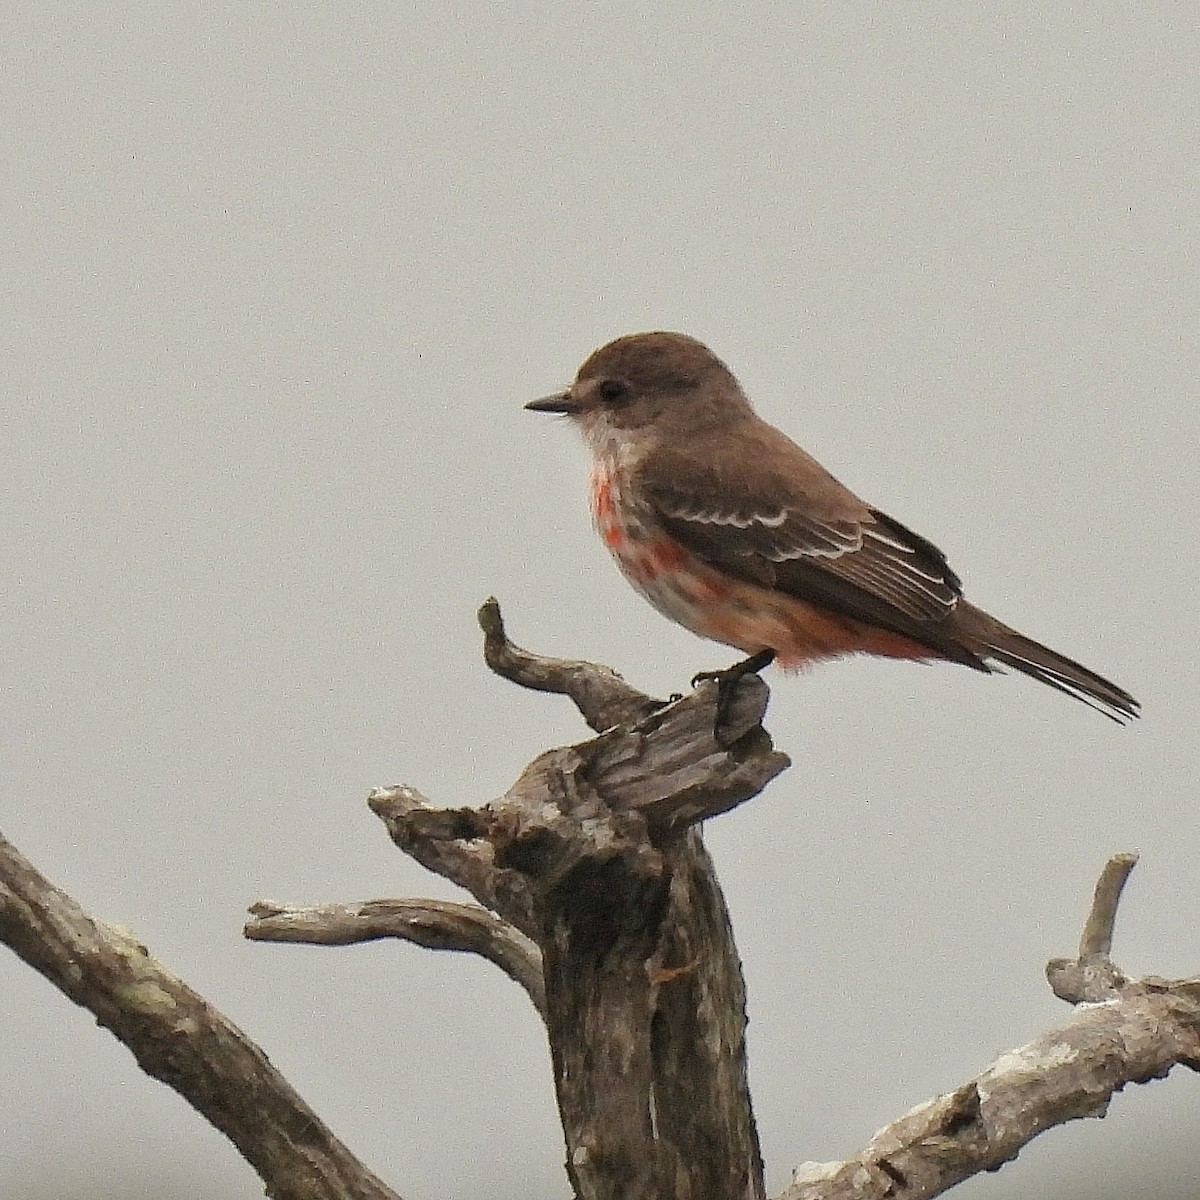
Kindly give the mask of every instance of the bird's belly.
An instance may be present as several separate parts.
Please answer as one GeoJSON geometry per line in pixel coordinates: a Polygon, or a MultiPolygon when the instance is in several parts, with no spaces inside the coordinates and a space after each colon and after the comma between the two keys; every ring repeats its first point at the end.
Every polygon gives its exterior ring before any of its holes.
{"type": "Polygon", "coordinates": [[[593,478],[593,515],[598,532],[625,577],[638,592],[664,616],[700,636],[751,653],[768,648],[776,651],[781,666],[795,668],[814,661],[858,652],[904,658],[936,657],[936,653],[903,637],[834,612],[790,594],[742,580],[704,562],[669,536],[647,515],[620,497],[614,476],[598,471],[593,478]]]}
{"type": "Polygon", "coordinates": [[[750,652],[784,645],[787,613],[770,593],[729,576],[697,558],[620,497],[616,478],[608,472],[597,471],[593,479],[593,514],[597,530],[627,581],[662,614],[696,634],[750,652]]]}

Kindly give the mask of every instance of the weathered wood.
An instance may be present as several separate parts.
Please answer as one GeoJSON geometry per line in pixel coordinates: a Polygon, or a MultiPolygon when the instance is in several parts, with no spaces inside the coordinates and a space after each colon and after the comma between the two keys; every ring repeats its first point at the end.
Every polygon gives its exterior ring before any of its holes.
{"type": "Polygon", "coordinates": [[[1024,1046],[1003,1055],[968,1083],[920,1106],[877,1133],[862,1152],[842,1162],[805,1164],[780,1200],[931,1200],[972,1175],[1000,1168],[1038,1134],[1072,1119],[1103,1117],[1112,1097],[1127,1085],[1164,1077],[1177,1065],[1200,1071],[1200,978],[1171,981],[1154,978],[1130,979],[1109,959],[1118,901],[1137,856],[1123,853],[1110,859],[1100,874],[1076,959],[1057,958],[1047,964],[1047,975],[1055,994],[1080,1007],[1070,1019],[1024,1046]]]}
{"type": "Polygon", "coordinates": [[[249,940],[340,946],[389,938],[408,941],[426,948],[473,953],[491,961],[524,989],[535,1007],[544,1017],[545,1003],[542,957],[538,946],[508,922],[479,906],[435,900],[376,899],[367,901],[300,907],[293,907],[260,900],[250,906],[251,919],[244,927],[244,934],[249,940]]]}
{"type": "Polygon", "coordinates": [[[344,1147],[271,1064],[264,1053],[218,1011],[176,977],[127,932],[92,919],[68,895],[52,885],[4,839],[0,837],[0,939],[76,1003],[86,1008],[134,1053],[143,1071],[173,1088],[229,1139],[265,1182],[267,1194],[277,1200],[400,1200],[344,1147]]]}
{"type": "MultiPolygon", "coordinates": [[[[739,684],[717,736],[715,687],[707,685],[667,705],[643,696],[608,669],[532,655],[507,642],[494,601],[481,610],[489,664],[522,685],[569,695],[599,737],[536,757],[505,796],[480,808],[437,809],[410,787],[379,789],[369,799],[396,844],[428,868],[468,889],[484,907],[435,901],[376,901],[298,909],[259,902],[245,934],[263,940],[340,944],[385,936],[484,955],[521,983],[546,1022],[567,1149],[567,1170],[578,1200],[760,1200],[762,1167],[746,1079],[744,984],[724,902],[697,823],[747,800],[788,765],[761,727],[768,691],[753,675],[739,684]]],[[[1046,973],[1056,994],[1081,1008],[1059,1027],[1000,1059],[963,1086],[920,1106],[878,1133],[862,1152],[842,1162],[805,1165],[780,1200],[917,1200],[938,1195],[972,1174],[998,1167],[1041,1131],[1070,1119],[1102,1115],[1112,1095],[1128,1084],[1161,1077],[1178,1064],[1200,1071],[1200,980],[1129,979],[1110,959],[1118,900],[1135,858],[1112,858],[1100,878],[1076,958],[1051,960],[1046,973]]],[[[287,1200],[396,1200],[395,1195],[348,1153],[245,1037],[124,933],[92,920],[0,839],[0,938],[131,1047],[145,1071],[169,1084],[231,1138],[266,1182],[269,1195],[287,1200]]]]}
{"type": "Polygon", "coordinates": [[[622,723],[636,720],[651,713],[661,704],[625,682],[621,676],[607,666],[578,660],[564,660],[536,654],[521,648],[508,639],[498,603],[490,597],[479,609],[478,620],[484,635],[484,657],[489,667],[498,675],[527,689],[569,695],[591,728],[598,733],[622,723]]]}
{"type": "MultiPolygon", "coordinates": [[[[544,753],[532,762],[507,794],[481,809],[432,810],[408,788],[374,792],[370,802],[399,846],[464,887],[539,945],[544,965],[546,1018],[567,1148],[567,1171],[582,1200],[755,1200],[763,1195],[762,1167],[746,1077],[744,985],[722,894],[695,822],[746,801],[788,765],[760,727],[769,693],[760,679],[750,676],[739,685],[719,744],[715,732],[717,689],[711,684],[670,705],[632,706],[647,715],[582,744],[544,753]]],[[[585,695],[611,712],[611,700],[593,688],[585,695]]],[[[543,659],[538,684],[554,680],[543,659]]]]}

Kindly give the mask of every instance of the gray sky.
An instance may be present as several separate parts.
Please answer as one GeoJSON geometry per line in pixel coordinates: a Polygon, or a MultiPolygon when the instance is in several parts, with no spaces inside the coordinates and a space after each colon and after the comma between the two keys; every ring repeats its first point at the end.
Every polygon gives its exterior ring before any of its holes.
{"type": "MultiPolygon", "coordinates": [[[[1133,690],[1146,718],[1125,730],[1030,680],[862,660],[771,680],[770,730],[796,764],[760,798],[707,829],[738,932],[750,991],[752,1078],[772,1189],[796,1162],[850,1153],[880,1125],[1067,1015],[1041,978],[1046,958],[1073,952],[1095,873],[1113,850],[1142,851],[1118,928],[1117,961],[1130,972],[1200,971],[1195,748],[1199,310],[1200,43],[1192,5],[816,5],[362,5],[8,6],[0,42],[3,416],[1,454],[3,832],[95,914],[125,926],[255,1038],[331,1126],[407,1199],[565,1197],[547,1051],[524,995],[488,965],[393,945],[334,951],[244,944],[239,933],[246,904],[454,893],[395,852],[363,801],[370,785],[409,782],[444,804],[486,802],[543,748],[584,736],[567,703],[505,686],[482,667],[474,609],[495,592],[516,639],[540,651],[603,660],[659,695],[731,656],[667,624],[626,587],[588,526],[584,448],[568,425],[521,412],[521,403],[564,384],[590,349],[622,332],[673,327],[708,341],[770,417],[861,494],[946,549],[976,603],[1133,690]]],[[[0,1193],[8,1200],[259,1196],[259,1182],[227,1143],[38,976],[0,956],[0,1193]]],[[[978,1197],[1192,1197],[1200,1082],[1182,1076],[1119,1096],[1108,1119],[1049,1133],[1003,1172],[962,1189],[978,1197]]]]}

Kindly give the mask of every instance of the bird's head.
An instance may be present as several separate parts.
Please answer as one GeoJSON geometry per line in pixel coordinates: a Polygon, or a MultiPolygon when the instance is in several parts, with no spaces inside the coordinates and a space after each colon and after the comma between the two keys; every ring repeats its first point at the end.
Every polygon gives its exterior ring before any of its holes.
{"type": "Polygon", "coordinates": [[[668,331],[627,335],[604,345],[585,360],[569,388],[562,392],[528,403],[526,409],[571,415],[594,445],[611,439],[643,435],[657,439],[674,439],[751,413],[750,406],[730,370],[705,345],[686,335],[668,331]]]}

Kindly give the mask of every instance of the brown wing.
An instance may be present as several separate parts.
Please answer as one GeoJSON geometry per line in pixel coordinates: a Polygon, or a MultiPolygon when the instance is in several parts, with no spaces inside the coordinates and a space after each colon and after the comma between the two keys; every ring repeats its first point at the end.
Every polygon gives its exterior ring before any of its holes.
{"type": "Polygon", "coordinates": [[[667,532],[699,557],[743,578],[912,638],[954,659],[986,671],[983,660],[957,640],[947,622],[961,595],[961,584],[939,549],[891,518],[865,504],[779,431],[756,422],[753,429],[725,444],[716,467],[711,456],[691,455],[683,447],[660,451],[638,465],[637,490],[649,498],[667,532]]]}

